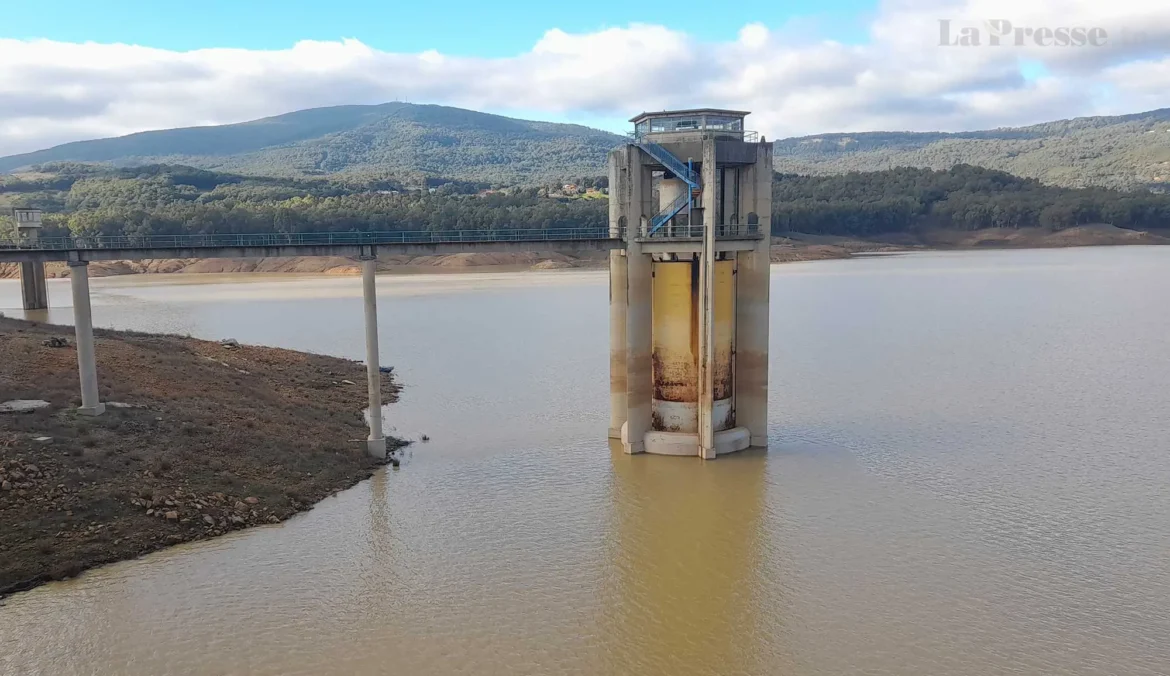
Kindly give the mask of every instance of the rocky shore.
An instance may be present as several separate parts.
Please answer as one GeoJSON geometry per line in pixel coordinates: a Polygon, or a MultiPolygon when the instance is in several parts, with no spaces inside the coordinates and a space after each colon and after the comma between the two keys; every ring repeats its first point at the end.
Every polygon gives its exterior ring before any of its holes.
{"type": "Polygon", "coordinates": [[[1022,249],[1130,245],[1170,245],[1170,230],[1136,231],[1103,224],[1079,226],[1057,231],[1038,228],[999,229],[993,228],[968,231],[937,229],[926,229],[919,232],[881,235],[866,239],[850,237],[786,233],[774,236],[770,260],[778,263],[850,258],[858,254],[922,251],[951,251],[997,249],[1022,249]]]}
{"type": "MultiPolygon", "coordinates": [[[[77,416],[77,368],[71,328],[0,318],[0,412],[5,402],[31,402],[0,413],[0,596],[78,574],[88,567],[138,556],[176,543],[212,537],[241,528],[279,522],[370,476],[380,465],[364,453],[365,427],[361,413],[367,398],[363,363],[275,348],[228,345],[182,337],[95,330],[101,398],[107,402],[107,414],[94,418],[77,416]]],[[[388,373],[383,379],[384,401],[395,402],[398,388],[388,373]]],[[[391,439],[392,449],[404,442],[391,439]]]]}

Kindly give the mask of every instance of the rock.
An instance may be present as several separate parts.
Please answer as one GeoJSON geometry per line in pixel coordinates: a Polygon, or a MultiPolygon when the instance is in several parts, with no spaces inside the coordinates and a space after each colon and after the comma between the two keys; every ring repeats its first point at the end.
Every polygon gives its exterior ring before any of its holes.
{"type": "Polygon", "coordinates": [[[237,525],[244,524],[245,522],[244,518],[234,514],[231,518],[231,522],[237,525]]]}
{"type": "Polygon", "coordinates": [[[341,383],[348,385],[355,385],[356,383],[352,381],[348,380],[342,380],[341,383]]]}
{"type": "Polygon", "coordinates": [[[151,508],[152,509],[147,509],[146,513],[148,516],[153,515],[155,510],[151,508]]]}
{"type": "Polygon", "coordinates": [[[234,506],[234,510],[235,509],[239,511],[243,511],[247,509],[246,505],[242,502],[241,501],[237,501],[234,506]]]}
{"type": "Polygon", "coordinates": [[[572,264],[564,261],[544,260],[531,266],[531,269],[536,270],[547,270],[556,269],[573,268],[572,264]]]}
{"type": "Polygon", "coordinates": [[[212,516],[205,514],[203,516],[203,520],[207,525],[211,526],[215,526],[215,520],[212,516]]]}
{"type": "Polygon", "coordinates": [[[8,491],[12,490],[12,484],[8,481],[3,481],[0,485],[0,490],[8,491]]]}
{"type": "Polygon", "coordinates": [[[165,514],[165,518],[171,521],[178,520],[178,513],[175,511],[167,511],[165,514]]]}
{"type": "Polygon", "coordinates": [[[34,437],[34,441],[41,443],[46,443],[52,441],[52,437],[46,436],[34,437]]]}
{"type": "Polygon", "coordinates": [[[239,341],[231,338],[227,338],[220,341],[221,346],[228,349],[232,349],[240,347],[239,341]]]}
{"type": "Polygon", "coordinates": [[[259,499],[255,497],[246,497],[244,501],[246,503],[252,505],[258,504],[259,503],[259,499]]]}
{"type": "Polygon", "coordinates": [[[51,337],[41,342],[43,346],[54,348],[61,348],[68,347],[70,344],[67,339],[60,337],[51,337]]]}
{"type": "Polygon", "coordinates": [[[30,464],[24,467],[24,471],[35,474],[39,472],[39,468],[36,465],[30,464]]]}
{"type": "Polygon", "coordinates": [[[49,401],[39,400],[10,400],[0,404],[0,413],[25,413],[30,412],[44,408],[50,405],[49,401]]]}
{"type": "Polygon", "coordinates": [[[380,366],[379,371],[384,374],[389,374],[393,372],[393,366],[380,366]]]}
{"type": "Polygon", "coordinates": [[[24,479],[25,475],[19,470],[13,470],[9,475],[10,479],[14,481],[20,481],[24,479]]]}

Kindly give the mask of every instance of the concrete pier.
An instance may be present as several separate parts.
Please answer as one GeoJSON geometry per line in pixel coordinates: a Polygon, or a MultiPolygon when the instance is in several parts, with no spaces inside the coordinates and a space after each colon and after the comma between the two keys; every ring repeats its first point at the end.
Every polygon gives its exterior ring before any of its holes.
{"type": "MultiPolygon", "coordinates": [[[[622,251],[613,250],[609,252],[610,350],[610,419],[608,435],[612,439],[620,439],[623,427],[627,421],[627,297],[627,268],[626,257],[622,251]]],[[[629,179],[626,162],[609,162],[609,236],[618,240],[623,237],[629,221],[629,179]]],[[[626,153],[624,149],[615,152],[626,153]]]]}
{"type": "Polygon", "coordinates": [[[369,409],[369,435],[366,443],[367,451],[372,457],[385,459],[387,449],[382,420],[381,384],[376,289],[376,258],[369,256],[361,259],[362,272],[366,351],[369,409]]]}
{"type": "Polygon", "coordinates": [[[609,438],[620,439],[622,426],[626,423],[628,402],[627,393],[627,280],[626,257],[619,251],[610,252],[610,415],[609,438]]]}
{"type": "Polygon", "coordinates": [[[88,271],[88,263],[70,263],[70,271],[75,323],[75,332],[82,404],[78,411],[80,415],[97,416],[103,414],[106,407],[100,402],[97,381],[88,271]]]}
{"type": "Polygon", "coordinates": [[[751,446],[767,446],[767,430],[769,378],[770,256],[770,230],[772,195],[772,149],[761,146],[756,164],[746,174],[744,184],[751,187],[750,193],[754,206],[747,217],[757,219],[763,239],[755,250],[738,252],[739,269],[737,277],[735,391],[737,423],[750,431],[751,446]]]}
{"type": "MultiPolygon", "coordinates": [[[[21,261],[20,266],[20,275],[22,306],[24,310],[39,310],[48,308],[47,290],[44,263],[40,261],[21,261]]],[[[35,248],[39,237],[39,232],[42,226],[40,209],[12,208],[11,213],[17,229],[17,236],[24,247],[35,248]]]]}
{"type": "Polygon", "coordinates": [[[650,255],[645,253],[637,242],[631,242],[627,251],[627,305],[626,328],[627,344],[626,369],[627,414],[626,430],[622,437],[623,447],[628,454],[645,452],[645,437],[652,429],[652,396],[653,392],[652,371],[652,263],[650,255]]]}
{"type": "Polygon", "coordinates": [[[705,459],[714,459],[716,455],[714,440],[714,358],[715,243],[717,215],[721,213],[719,195],[719,168],[716,157],[716,140],[707,138],[703,142],[702,155],[702,195],[704,214],[709,218],[702,233],[703,247],[699,259],[699,313],[697,330],[698,334],[698,454],[705,459]]]}
{"type": "Polygon", "coordinates": [[[47,287],[44,263],[36,262],[21,262],[20,267],[20,275],[22,306],[24,310],[39,310],[48,308],[47,287]]]}

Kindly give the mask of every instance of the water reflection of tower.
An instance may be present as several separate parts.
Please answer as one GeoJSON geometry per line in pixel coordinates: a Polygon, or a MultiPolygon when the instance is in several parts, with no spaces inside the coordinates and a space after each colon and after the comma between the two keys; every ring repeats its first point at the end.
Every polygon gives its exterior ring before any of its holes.
{"type": "Polygon", "coordinates": [[[765,451],[755,450],[731,456],[720,462],[702,465],[683,459],[657,459],[623,454],[620,445],[612,442],[614,480],[614,525],[611,552],[613,573],[606,582],[606,618],[602,636],[607,673],[676,674],[733,674],[792,673],[791,660],[776,651],[778,626],[770,626],[783,611],[765,603],[764,584],[765,451]]]}

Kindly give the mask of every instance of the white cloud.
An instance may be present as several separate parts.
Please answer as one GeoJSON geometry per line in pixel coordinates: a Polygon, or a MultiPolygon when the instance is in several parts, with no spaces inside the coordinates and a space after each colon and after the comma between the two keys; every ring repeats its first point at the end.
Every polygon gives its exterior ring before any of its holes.
{"type": "Polygon", "coordinates": [[[887,0],[872,20],[868,42],[855,45],[812,39],[793,40],[791,28],[747,22],[733,42],[707,43],[663,26],[637,24],[580,35],[552,28],[529,51],[510,58],[468,58],[429,51],[413,55],[376,50],[356,40],[304,41],[282,50],[209,49],[180,52],[131,45],[0,39],[0,155],[32,150],[67,141],[179,126],[236,122],[311,107],[404,99],[560,118],[621,119],[641,110],[708,105],[753,110],[751,125],[771,137],[865,129],[952,130],[1023,124],[1079,115],[1112,114],[1170,106],[1170,2],[1150,0],[887,0]],[[1015,29],[1101,28],[1110,35],[1107,47],[1040,47],[1030,40],[1014,47],[1015,29]],[[951,19],[953,31],[965,26],[988,32],[990,21],[1009,21],[1014,31],[1002,47],[940,47],[940,19],[951,19]],[[1043,65],[1044,77],[1030,80],[1020,75],[1020,60],[1043,65]]]}

